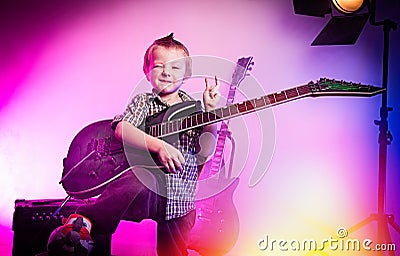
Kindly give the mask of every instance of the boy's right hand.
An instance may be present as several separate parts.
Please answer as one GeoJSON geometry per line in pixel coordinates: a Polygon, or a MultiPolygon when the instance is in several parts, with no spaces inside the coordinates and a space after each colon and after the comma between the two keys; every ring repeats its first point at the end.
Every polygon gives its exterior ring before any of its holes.
{"type": "Polygon", "coordinates": [[[177,173],[177,170],[182,170],[182,166],[185,162],[185,160],[181,152],[169,143],[162,141],[162,143],[157,152],[156,152],[160,161],[164,166],[169,173],[177,173]]]}

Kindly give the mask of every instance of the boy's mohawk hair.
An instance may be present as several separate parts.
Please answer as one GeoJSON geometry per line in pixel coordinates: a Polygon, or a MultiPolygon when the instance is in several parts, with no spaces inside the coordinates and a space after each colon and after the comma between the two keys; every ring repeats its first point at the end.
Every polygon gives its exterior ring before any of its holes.
{"type": "MultiPolygon", "coordinates": [[[[152,50],[155,46],[162,46],[167,48],[174,47],[179,49],[183,51],[187,57],[189,57],[189,52],[185,45],[184,45],[180,42],[174,39],[174,33],[170,33],[170,34],[164,37],[155,40],[152,45],[150,45],[146,52],[144,57],[143,70],[146,75],[150,71],[148,70],[149,66],[149,56],[152,50]]],[[[191,60],[192,59],[188,58],[187,69],[187,73],[186,75],[187,77],[191,76],[191,60]]]]}
{"type": "Polygon", "coordinates": [[[169,35],[159,39],[155,40],[153,44],[154,45],[162,46],[167,47],[176,47],[183,50],[189,57],[189,53],[186,47],[180,42],[174,39],[174,33],[170,33],[169,35]]]}

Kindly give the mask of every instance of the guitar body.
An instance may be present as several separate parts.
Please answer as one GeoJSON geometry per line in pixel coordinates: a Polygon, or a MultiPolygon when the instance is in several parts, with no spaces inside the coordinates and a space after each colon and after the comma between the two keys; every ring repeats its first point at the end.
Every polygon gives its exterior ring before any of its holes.
{"type": "MultiPolygon", "coordinates": [[[[132,166],[139,165],[149,167],[149,168],[162,166],[157,156],[148,152],[149,151],[139,150],[123,145],[114,135],[114,131],[111,126],[112,119],[95,122],[82,129],[74,138],[69,148],[67,156],[63,162],[64,167],[62,175],[61,183],[67,194],[75,198],[84,199],[98,195],[102,192],[107,184],[118,177],[118,175],[132,166]]],[[[145,132],[149,132],[148,128],[152,125],[197,113],[201,110],[201,103],[197,101],[188,101],[176,104],[165,110],[160,112],[153,116],[148,117],[143,128],[145,132]]],[[[161,138],[166,141],[172,143],[178,139],[179,133],[161,138]]]]}
{"type": "Polygon", "coordinates": [[[197,201],[196,204],[196,221],[192,230],[189,244],[189,248],[197,251],[203,256],[214,256],[223,255],[230,251],[237,241],[239,230],[239,218],[233,202],[233,194],[239,182],[239,178],[231,178],[233,179],[224,178],[208,184],[207,186],[220,187],[227,187],[219,193],[209,198],[197,201]]]}
{"type": "Polygon", "coordinates": [[[102,184],[129,167],[128,163],[125,156],[123,148],[123,144],[114,137],[114,132],[111,126],[111,119],[96,122],[89,125],[82,129],[74,138],[69,148],[67,156],[63,162],[64,167],[61,181],[62,185],[68,194],[76,198],[84,199],[98,195],[105,189],[102,184]]]}

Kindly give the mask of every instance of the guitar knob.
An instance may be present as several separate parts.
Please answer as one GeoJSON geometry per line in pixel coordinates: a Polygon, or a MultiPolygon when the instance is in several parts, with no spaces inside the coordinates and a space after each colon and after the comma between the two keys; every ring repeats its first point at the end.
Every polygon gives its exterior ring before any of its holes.
{"type": "Polygon", "coordinates": [[[90,170],[92,171],[88,171],[90,172],[88,173],[90,177],[95,178],[97,177],[97,173],[93,170],[90,170]]]}
{"type": "Polygon", "coordinates": [[[106,157],[109,159],[107,160],[113,163],[113,164],[117,164],[117,162],[114,157],[110,156],[106,157]]]}

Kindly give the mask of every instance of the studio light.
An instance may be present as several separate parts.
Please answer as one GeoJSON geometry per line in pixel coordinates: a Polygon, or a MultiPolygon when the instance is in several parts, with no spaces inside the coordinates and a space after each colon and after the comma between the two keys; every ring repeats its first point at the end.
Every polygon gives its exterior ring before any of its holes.
{"type": "Polygon", "coordinates": [[[355,13],[361,9],[362,9],[363,5],[364,5],[365,1],[361,0],[332,0],[334,7],[340,12],[344,14],[350,14],[355,13]]]}
{"type": "Polygon", "coordinates": [[[294,10],[296,14],[320,17],[325,17],[326,14],[330,14],[331,18],[327,24],[310,45],[350,45],[355,43],[367,21],[369,16],[368,0],[293,0],[294,10]]]}

